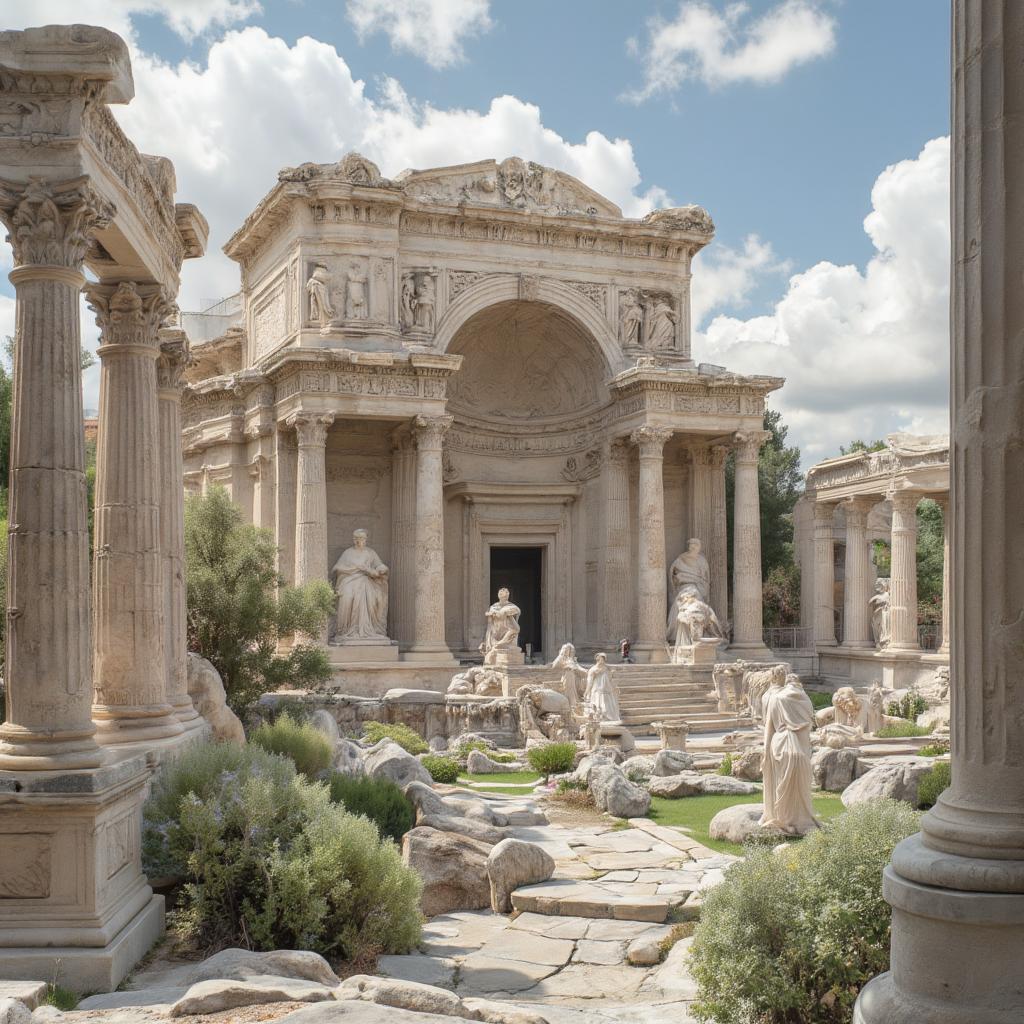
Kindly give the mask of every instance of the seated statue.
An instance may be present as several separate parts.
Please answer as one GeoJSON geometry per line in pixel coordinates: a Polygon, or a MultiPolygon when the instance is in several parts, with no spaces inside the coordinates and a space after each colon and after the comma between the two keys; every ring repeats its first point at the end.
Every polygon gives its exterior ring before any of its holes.
{"type": "Polygon", "coordinates": [[[335,641],[341,643],[352,640],[379,640],[387,643],[388,579],[388,568],[373,549],[367,546],[368,531],[358,528],[353,534],[353,546],[346,549],[338,559],[332,570],[337,598],[337,616],[335,641]]]}
{"type": "Polygon", "coordinates": [[[711,639],[720,640],[724,638],[724,632],[714,610],[690,589],[685,587],[678,596],[676,602],[676,628],[674,638],[674,661],[678,662],[682,656],[681,648],[690,648],[703,639],[711,639]]]}
{"type": "Polygon", "coordinates": [[[472,666],[453,676],[447,690],[447,695],[501,696],[503,692],[501,677],[497,672],[480,666],[472,666]]]}
{"type": "Polygon", "coordinates": [[[479,649],[484,656],[484,664],[489,665],[495,664],[499,655],[513,655],[513,660],[518,660],[523,656],[518,644],[520,608],[509,600],[510,594],[508,588],[501,588],[498,592],[498,601],[491,605],[486,614],[487,625],[485,635],[479,649]]]}

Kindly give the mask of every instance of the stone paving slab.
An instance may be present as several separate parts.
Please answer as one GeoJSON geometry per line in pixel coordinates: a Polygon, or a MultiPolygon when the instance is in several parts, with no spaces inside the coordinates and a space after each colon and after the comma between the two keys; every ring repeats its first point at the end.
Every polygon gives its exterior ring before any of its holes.
{"type": "Polygon", "coordinates": [[[621,895],[601,886],[598,882],[582,882],[552,881],[518,889],[511,895],[514,910],[558,916],[597,918],[610,918],[660,923],[665,921],[672,906],[682,902],[678,897],[646,895],[621,895]]]}

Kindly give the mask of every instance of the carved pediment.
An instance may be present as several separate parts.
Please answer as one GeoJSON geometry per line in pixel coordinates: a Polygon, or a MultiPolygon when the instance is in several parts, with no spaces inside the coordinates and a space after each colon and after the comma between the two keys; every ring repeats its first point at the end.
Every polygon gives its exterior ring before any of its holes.
{"type": "Polygon", "coordinates": [[[304,183],[315,179],[340,181],[355,185],[370,187],[392,187],[394,183],[382,176],[377,165],[360,154],[353,152],[346,154],[341,160],[334,163],[320,164],[307,162],[295,167],[287,167],[278,172],[279,182],[304,183]]]}
{"type": "Polygon", "coordinates": [[[643,219],[643,223],[650,224],[658,227],[694,233],[711,235],[714,231],[714,224],[710,215],[704,208],[696,205],[690,205],[682,207],[656,210],[646,215],[643,219]]]}

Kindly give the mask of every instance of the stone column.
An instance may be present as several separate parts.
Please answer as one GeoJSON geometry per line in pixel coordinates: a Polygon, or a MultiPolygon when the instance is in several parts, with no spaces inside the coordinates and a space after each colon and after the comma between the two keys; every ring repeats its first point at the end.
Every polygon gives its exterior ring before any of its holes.
{"type": "Polygon", "coordinates": [[[417,446],[416,469],[416,514],[415,531],[416,545],[413,643],[407,655],[415,660],[453,660],[445,639],[445,607],[443,493],[443,439],[452,422],[452,416],[417,416],[413,424],[417,446]]]}
{"type": "Polygon", "coordinates": [[[724,445],[715,445],[710,448],[711,512],[711,531],[707,555],[711,576],[711,604],[724,626],[729,620],[728,597],[728,536],[725,470],[728,447],[724,445]]]}
{"type": "Polygon", "coordinates": [[[706,558],[710,554],[711,536],[713,527],[712,510],[712,454],[709,446],[694,446],[689,449],[691,464],[690,487],[691,506],[690,511],[690,532],[687,536],[701,539],[706,558]]]}
{"type": "Polygon", "coordinates": [[[296,431],[298,452],[297,459],[294,580],[296,586],[328,578],[327,521],[327,498],[325,453],[327,432],[334,420],[334,415],[307,414],[300,412],[290,416],[286,423],[296,431]]]}
{"type": "Polygon", "coordinates": [[[834,606],[834,544],[833,525],[835,505],[824,502],[815,502],[813,509],[814,525],[814,543],[815,645],[820,646],[836,646],[834,606]]]}
{"type": "Polygon", "coordinates": [[[412,643],[412,631],[415,608],[415,574],[416,558],[415,535],[416,485],[416,452],[412,436],[406,427],[394,433],[392,447],[392,531],[389,602],[389,612],[391,620],[391,636],[405,649],[412,643]]]}
{"type": "Polygon", "coordinates": [[[891,971],[864,988],[854,1016],[858,1024],[1005,1024],[1024,1019],[1024,738],[1019,716],[1024,703],[1024,516],[1024,449],[1021,445],[1024,392],[1024,297],[1020,285],[1024,254],[1024,7],[1015,0],[954,0],[952,281],[951,594],[952,785],[922,820],[922,832],[899,844],[885,873],[883,892],[893,908],[891,971]]]}
{"type": "Polygon", "coordinates": [[[94,693],[93,716],[100,739],[107,744],[134,743],[175,736],[184,730],[167,698],[164,568],[161,544],[161,468],[157,361],[161,354],[157,329],[171,307],[161,286],[123,281],[117,284],[87,286],[87,296],[101,330],[99,353],[101,365],[94,522],[94,693]]]}
{"type": "Polygon", "coordinates": [[[638,633],[634,649],[641,660],[659,662],[667,661],[666,632],[667,610],[667,571],[665,547],[663,465],[662,460],[664,446],[672,434],[671,430],[645,426],[633,431],[629,439],[638,448],[639,462],[638,503],[638,552],[637,585],[638,633]]]}
{"type": "Polygon", "coordinates": [[[6,681],[6,720],[0,727],[0,769],[73,769],[97,766],[102,760],[91,719],[92,662],[89,551],[81,388],[79,293],[84,283],[82,260],[93,231],[107,223],[113,212],[87,187],[78,182],[53,185],[32,178],[27,185],[0,182],[0,215],[10,234],[15,267],[9,275],[16,292],[16,314],[9,491],[6,681]]]}
{"type": "Polygon", "coordinates": [[[891,642],[888,649],[914,651],[919,650],[917,619],[917,566],[916,562],[917,534],[916,508],[920,498],[919,493],[902,491],[892,495],[890,611],[891,617],[891,642]]]}
{"type": "Polygon", "coordinates": [[[735,435],[734,535],[733,626],[732,648],[745,653],[749,658],[770,656],[763,642],[762,584],[758,462],[760,448],[770,435],[769,431],[754,431],[735,435]]]}
{"type": "Polygon", "coordinates": [[[608,444],[603,473],[604,499],[604,557],[602,567],[602,640],[610,651],[617,649],[620,641],[631,635],[631,587],[629,508],[629,448],[623,439],[614,439],[608,444]]]}
{"type": "Polygon", "coordinates": [[[942,599],[941,640],[937,653],[949,656],[950,646],[950,627],[951,597],[950,592],[951,576],[950,553],[950,535],[951,523],[949,495],[934,496],[935,500],[942,510],[943,518],[943,576],[942,599]]]}
{"type": "Polygon", "coordinates": [[[184,478],[181,417],[182,375],[190,360],[188,341],[184,331],[167,329],[160,332],[160,353],[157,363],[159,416],[160,499],[160,535],[163,572],[166,674],[165,694],[178,719],[187,729],[202,727],[203,721],[194,707],[187,688],[187,658],[184,528],[184,478]]]}
{"type": "Polygon", "coordinates": [[[844,616],[843,647],[869,649],[874,646],[870,631],[869,601],[871,596],[871,577],[867,539],[867,517],[875,502],[872,498],[852,498],[844,502],[846,529],[846,548],[844,594],[844,616]]]}

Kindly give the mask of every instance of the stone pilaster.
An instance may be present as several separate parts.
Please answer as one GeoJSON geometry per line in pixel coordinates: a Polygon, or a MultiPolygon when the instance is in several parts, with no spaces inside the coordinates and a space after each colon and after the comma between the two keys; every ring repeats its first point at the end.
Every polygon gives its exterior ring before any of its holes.
{"type": "Polygon", "coordinates": [[[844,503],[846,530],[846,551],[845,560],[843,648],[869,648],[874,647],[870,632],[869,602],[871,594],[871,574],[868,556],[867,529],[867,516],[875,503],[874,499],[851,498],[844,503]]]}
{"type": "Polygon", "coordinates": [[[760,448],[770,435],[768,431],[755,431],[735,435],[734,537],[733,623],[732,648],[746,653],[752,657],[767,657],[769,653],[763,643],[762,583],[758,463],[760,448]]]}
{"type": "Polygon", "coordinates": [[[711,529],[707,554],[711,576],[711,604],[723,626],[729,621],[728,594],[729,589],[728,570],[728,532],[725,469],[728,447],[724,445],[715,445],[710,448],[711,516],[711,529]]]}
{"type": "Polygon", "coordinates": [[[712,497],[713,456],[710,446],[694,446],[689,449],[691,463],[690,486],[690,536],[701,540],[706,558],[709,554],[713,524],[712,497]]]}
{"type": "Polygon", "coordinates": [[[274,428],[274,482],[275,504],[275,529],[277,544],[277,572],[286,585],[293,585],[295,580],[295,547],[296,535],[295,522],[297,502],[296,488],[297,472],[297,448],[294,431],[287,428],[287,424],[279,421],[274,428]]]}
{"type": "Polygon", "coordinates": [[[609,650],[615,650],[622,639],[631,636],[631,587],[629,505],[629,448],[625,441],[618,439],[609,442],[603,469],[604,557],[602,565],[602,638],[609,650]]]}
{"type": "Polygon", "coordinates": [[[634,649],[641,660],[666,661],[665,625],[667,610],[667,571],[665,545],[663,455],[664,446],[672,434],[671,430],[645,426],[633,431],[629,439],[637,447],[639,462],[638,497],[638,547],[637,592],[638,633],[634,649]]]}
{"type": "Polygon", "coordinates": [[[333,415],[307,414],[300,412],[289,417],[286,424],[295,429],[298,449],[297,460],[294,581],[297,587],[316,580],[326,580],[328,576],[326,466],[325,462],[327,433],[334,420],[333,415]]]}
{"type": "Polygon", "coordinates": [[[1019,713],[1024,704],[1024,516],[1024,418],[1024,295],[1020,287],[1024,250],[1024,6],[1015,0],[955,0],[953,7],[953,117],[951,467],[951,702],[952,784],[922,820],[922,832],[896,846],[882,889],[893,909],[891,970],[862,991],[853,1019],[859,1024],[999,1024],[1024,1019],[1024,994],[1020,966],[1024,961],[1024,736],[1019,713]]]}
{"type": "Polygon", "coordinates": [[[273,529],[275,524],[275,500],[274,471],[271,460],[267,455],[260,453],[255,455],[249,463],[247,469],[251,481],[252,503],[252,525],[267,529],[273,529]]]}
{"type": "Polygon", "coordinates": [[[415,606],[413,643],[407,656],[419,660],[453,660],[445,639],[445,608],[443,490],[443,439],[452,422],[452,416],[417,416],[413,424],[417,447],[416,464],[416,523],[415,606]]]}
{"type": "Polygon", "coordinates": [[[948,495],[940,495],[935,497],[936,503],[940,506],[943,516],[943,575],[942,598],[941,640],[937,653],[948,655],[950,648],[951,579],[950,548],[951,517],[949,499],[948,495]]]}
{"type": "Polygon", "coordinates": [[[890,610],[891,618],[891,637],[890,650],[915,651],[919,649],[917,620],[917,528],[916,511],[921,495],[915,492],[896,492],[892,497],[890,610]]]}
{"type": "Polygon", "coordinates": [[[403,426],[393,437],[392,452],[392,531],[389,611],[391,622],[391,636],[405,649],[413,643],[413,624],[415,609],[416,537],[416,449],[411,432],[403,426]]]}
{"type": "Polygon", "coordinates": [[[99,353],[101,366],[94,523],[94,692],[93,715],[99,737],[106,744],[135,743],[179,735],[183,728],[167,698],[164,569],[161,547],[161,471],[157,361],[161,354],[157,329],[171,307],[161,286],[123,281],[115,285],[88,285],[87,295],[101,331],[99,353]]]}
{"type": "Polygon", "coordinates": [[[834,539],[833,526],[835,506],[824,502],[816,502],[813,509],[814,525],[814,543],[815,645],[820,646],[836,646],[834,608],[834,539]]]}
{"type": "Polygon", "coordinates": [[[79,293],[84,283],[81,264],[93,231],[105,225],[113,213],[82,180],[55,184],[32,178],[27,185],[0,182],[0,216],[8,230],[16,267],[9,275],[17,293],[9,493],[6,683],[6,720],[0,727],[0,769],[87,768],[102,761],[91,718],[92,662],[89,550],[81,389],[79,293]]]}
{"type": "Polygon", "coordinates": [[[183,389],[183,374],[190,361],[189,345],[184,331],[166,329],[160,332],[160,353],[157,364],[159,417],[160,499],[160,534],[163,571],[166,679],[165,694],[179,721],[187,728],[200,728],[203,723],[187,693],[187,658],[184,529],[184,471],[181,438],[181,400],[183,389]]]}

